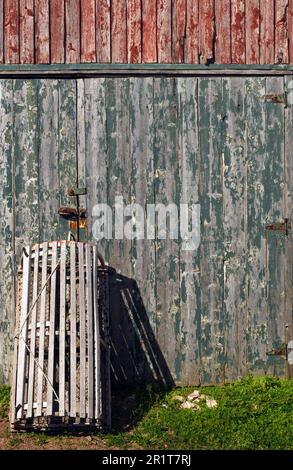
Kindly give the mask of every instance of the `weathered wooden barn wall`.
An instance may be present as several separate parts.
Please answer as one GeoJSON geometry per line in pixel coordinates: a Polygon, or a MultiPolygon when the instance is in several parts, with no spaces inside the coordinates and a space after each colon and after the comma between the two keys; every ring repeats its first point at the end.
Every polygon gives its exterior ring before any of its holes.
{"type": "Polygon", "coordinates": [[[293,0],[142,0],[60,0],[0,0],[0,63],[72,63],[87,62],[110,63],[181,63],[268,64],[293,63],[293,0]]]}
{"type": "Polygon", "coordinates": [[[60,224],[57,212],[60,205],[71,203],[66,196],[66,189],[78,183],[87,187],[89,193],[81,202],[86,206],[92,226],[92,208],[98,201],[113,204],[116,195],[123,195],[125,203],[136,202],[145,207],[147,203],[169,202],[201,203],[201,244],[196,252],[183,251],[180,240],[112,240],[99,244],[106,260],[122,274],[113,280],[112,339],[113,374],[120,383],[133,383],[151,376],[163,376],[169,369],[176,384],[214,383],[232,380],[249,372],[284,375],[285,361],[281,358],[267,356],[267,352],[285,342],[287,325],[292,326],[293,265],[292,234],[265,231],[265,224],[280,221],[285,217],[293,220],[293,133],[292,76],[266,77],[214,77],[209,78],[182,77],[144,77],[68,79],[1,79],[0,84],[0,298],[1,312],[0,335],[0,378],[2,382],[8,378],[12,345],[13,304],[15,257],[25,243],[56,239],[66,236],[66,225],[60,224]]]}

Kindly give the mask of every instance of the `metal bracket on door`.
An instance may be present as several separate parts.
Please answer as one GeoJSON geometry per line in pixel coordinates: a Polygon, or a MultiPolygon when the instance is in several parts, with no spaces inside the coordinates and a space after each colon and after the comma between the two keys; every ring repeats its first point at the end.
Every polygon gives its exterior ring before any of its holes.
{"type": "Polygon", "coordinates": [[[293,365],[293,340],[291,340],[287,343],[289,344],[283,344],[279,347],[281,348],[273,349],[265,354],[268,356],[277,356],[281,357],[287,361],[291,365],[293,365]]]}
{"type": "Polygon", "coordinates": [[[265,230],[268,231],[277,231],[283,233],[288,237],[289,231],[291,228],[291,223],[290,223],[288,218],[284,218],[283,222],[279,222],[268,224],[265,226],[265,230]]]}

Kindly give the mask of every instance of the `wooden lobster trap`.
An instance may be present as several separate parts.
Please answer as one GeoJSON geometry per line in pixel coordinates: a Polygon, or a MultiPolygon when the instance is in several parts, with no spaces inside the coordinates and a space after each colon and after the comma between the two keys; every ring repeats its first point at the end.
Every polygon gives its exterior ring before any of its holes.
{"type": "Polygon", "coordinates": [[[11,425],[13,430],[47,430],[65,427],[82,431],[92,428],[110,427],[111,422],[110,359],[108,317],[108,274],[95,245],[72,241],[60,241],[33,245],[25,249],[22,257],[21,268],[18,275],[18,296],[16,313],[15,361],[11,406],[11,425]]]}

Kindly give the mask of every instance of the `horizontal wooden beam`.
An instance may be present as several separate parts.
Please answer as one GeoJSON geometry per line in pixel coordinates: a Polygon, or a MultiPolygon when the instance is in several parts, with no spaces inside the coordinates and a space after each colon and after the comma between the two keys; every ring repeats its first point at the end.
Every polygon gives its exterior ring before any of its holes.
{"type": "Polygon", "coordinates": [[[213,64],[208,66],[204,65],[168,64],[145,64],[141,65],[133,64],[101,64],[89,63],[87,64],[53,64],[49,65],[41,64],[32,64],[14,65],[10,64],[0,65],[0,77],[12,78],[33,77],[45,77],[50,78],[61,77],[63,78],[72,77],[76,78],[94,76],[212,76],[268,76],[289,75],[293,75],[293,65],[287,65],[217,65],[213,64]]]}

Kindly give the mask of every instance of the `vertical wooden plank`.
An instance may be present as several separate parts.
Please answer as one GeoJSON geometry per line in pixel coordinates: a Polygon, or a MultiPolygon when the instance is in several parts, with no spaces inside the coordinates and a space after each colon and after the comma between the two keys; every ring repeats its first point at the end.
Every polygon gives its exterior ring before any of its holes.
{"type": "MultiPolygon", "coordinates": [[[[157,337],[160,347],[164,352],[165,359],[173,376],[177,381],[181,381],[182,364],[178,357],[180,350],[180,309],[179,286],[179,242],[175,229],[172,234],[170,228],[167,229],[166,239],[160,239],[160,230],[164,223],[162,215],[156,233],[156,264],[155,269],[156,289],[157,337]]],[[[180,196],[179,165],[177,152],[178,138],[177,130],[178,106],[177,88],[175,79],[170,78],[154,78],[154,116],[155,138],[154,153],[155,195],[156,205],[161,204],[166,208],[171,202],[175,212],[172,217],[176,225],[176,213],[178,208],[180,196]]]]}
{"type": "Polygon", "coordinates": [[[27,351],[26,347],[27,335],[27,326],[28,324],[27,319],[29,308],[29,293],[30,271],[30,248],[29,246],[25,248],[27,255],[23,254],[23,261],[22,288],[21,311],[20,317],[19,330],[18,358],[17,381],[16,396],[16,400],[17,418],[20,419],[23,415],[24,396],[25,374],[25,368],[27,351]]]}
{"type": "Polygon", "coordinates": [[[42,252],[40,254],[42,266],[41,283],[41,296],[40,311],[39,324],[40,324],[38,332],[39,332],[39,342],[38,365],[37,394],[37,405],[36,416],[42,416],[43,404],[44,400],[43,393],[43,383],[44,365],[44,361],[45,353],[44,355],[45,341],[45,332],[46,314],[47,290],[46,286],[47,276],[48,245],[46,241],[41,247],[42,252]]]}
{"type": "Polygon", "coordinates": [[[231,0],[231,35],[232,57],[232,63],[239,64],[245,64],[245,0],[231,0]]]}
{"type": "MultiPolygon", "coordinates": [[[[267,163],[264,173],[264,209],[267,213],[266,223],[273,223],[279,220],[283,220],[285,212],[285,199],[284,194],[285,182],[284,167],[285,163],[284,150],[284,103],[274,103],[270,101],[266,103],[266,147],[267,163]]],[[[280,348],[285,339],[285,266],[286,268],[285,252],[286,236],[277,232],[267,232],[266,236],[267,242],[267,291],[268,313],[267,323],[268,339],[268,350],[275,348],[280,348]]],[[[270,77],[266,79],[266,94],[281,95],[284,93],[284,77],[270,77]]],[[[284,374],[284,363],[282,359],[277,357],[270,357],[271,361],[268,359],[269,373],[279,376],[284,374]]]]}
{"type": "MultiPolygon", "coordinates": [[[[180,349],[177,353],[177,362],[181,362],[183,383],[193,385],[200,383],[200,350],[201,324],[201,299],[200,276],[200,251],[199,247],[188,248],[182,239],[183,232],[180,237],[180,309],[181,315],[179,331],[181,336],[180,349]]],[[[179,104],[178,125],[178,146],[180,181],[180,203],[188,205],[189,212],[193,210],[193,205],[199,204],[200,200],[199,188],[200,184],[200,163],[198,121],[198,81],[194,78],[178,78],[178,100],[179,104]]]]}
{"type": "MultiPolygon", "coordinates": [[[[287,105],[285,108],[285,199],[284,203],[285,207],[285,216],[291,221],[293,221],[293,135],[292,131],[293,117],[293,82],[292,77],[285,77],[285,91],[288,93],[287,98],[287,105]]],[[[287,341],[292,340],[293,326],[293,312],[292,308],[293,302],[293,245],[292,228],[285,242],[285,263],[286,261],[284,277],[285,275],[285,322],[286,334],[285,340],[287,341]]],[[[288,364],[287,363],[286,376],[289,378],[293,378],[293,366],[288,364]]]]}
{"type": "Polygon", "coordinates": [[[186,31],[186,13],[187,7],[186,0],[176,0],[173,2],[172,19],[172,63],[184,63],[184,47],[186,31]]]}
{"type": "Polygon", "coordinates": [[[266,152],[266,104],[263,98],[266,92],[265,78],[247,78],[245,82],[245,104],[247,120],[246,138],[247,166],[247,222],[248,226],[247,245],[248,256],[247,261],[247,359],[249,371],[257,375],[262,375],[266,369],[267,335],[267,319],[268,313],[267,300],[266,258],[267,242],[264,227],[266,223],[269,208],[265,206],[265,197],[264,189],[265,185],[264,172],[269,163],[266,152]]]}
{"type": "Polygon", "coordinates": [[[16,200],[15,213],[15,246],[16,254],[19,255],[25,243],[35,243],[39,241],[39,207],[38,184],[39,165],[38,156],[38,110],[37,106],[38,96],[38,80],[16,80],[14,91],[14,122],[15,134],[14,141],[15,163],[15,196],[16,200]]]}
{"type": "Polygon", "coordinates": [[[266,2],[260,1],[260,64],[274,64],[275,60],[274,41],[274,28],[275,30],[274,21],[274,0],[267,0],[266,2]]]}
{"type": "MultiPolygon", "coordinates": [[[[123,78],[120,80],[111,79],[107,80],[107,92],[106,105],[107,113],[106,117],[107,129],[108,171],[108,203],[113,210],[117,197],[119,197],[118,203],[123,200],[124,205],[131,204],[131,178],[132,164],[130,154],[130,131],[129,127],[130,113],[129,107],[130,97],[130,84],[128,78],[123,78]]],[[[132,277],[132,267],[130,262],[131,256],[131,240],[125,238],[124,233],[124,225],[122,222],[121,233],[117,234],[113,231],[114,240],[109,240],[109,264],[117,269],[117,271],[130,278],[132,277]]],[[[121,214],[121,208],[119,212],[121,214]]]]}
{"type": "Polygon", "coordinates": [[[260,57],[260,51],[259,47],[260,43],[260,0],[247,0],[245,5],[246,9],[245,26],[246,24],[246,64],[258,64],[260,57]]]}
{"type": "Polygon", "coordinates": [[[4,0],[4,45],[5,63],[19,63],[19,11],[18,0],[4,0]]]}
{"type": "Polygon", "coordinates": [[[215,25],[214,8],[214,0],[205,0],[199,9],[199,31],[200,41],[199,39],[200,48],[199,52],[200,56],[200,63],[204,64],[208,63],[214,59],[214,29],[215,25]]]}
{"type": "Polygon", "coordinates": [[[65,25],[66,30],[65,45],[65,63],[80,63],[80,4],[79,0],[65,0],[65,25]]]}
{"type": "Polygon", "coordinates": [[[50,295],[49,332],[48,360],[48,371],[47,394],[47,405],[46,412],[47,416],[53,416],[53,390],[52,385],[54,385],[55,373],[54,375],[55,365],[55,340],[56,318],[56,301],[57,283],[56,285],[57,277],[57,242],[53,242],[51,245],[51,272],[50,291],[50,295]]]}
{"type": "Polygon", "coordinates": [[[137,0],[127,0],[127,59],[128,63],[141,63],[141,51],[142,47],[141,40],[141,35],[142,25],[141,27],[142,17],[141,2],[137,2],[137,0]]]}
{"type": "Polygon", "coordinates": [[[100,0],[96,2],[96,59],[98,63],[111,63],[111,0],[100,0]]]}
{"type": "Polygon", "coordinates": [[[201,173],[200,189],[201,197],[201,220],[202,226],[200,252],[201,286],[201,336],[200,340],[201,356],[201,383],[219,383],[224,381],[225,360],[224,347],[224,333],[223,298],[224,285],[223,232],[223,223],[222,216],[223,212],[222,159],[223,138],[222,134],[225,123],[223,116],[223,103],[222,80],[219,78],[199,79],[199,131],[200,135],[201,173]]]}
{"type": "Polygon", "coordinates": [[[66,326],[66,261],[67,249],[66,242],[63,241],[61,244],[60,267],[60,301],[59,324],[59,394],[58,392],[59,400],[59,416],[64,416],[67,411],[65,401],[65,382],[66,366],[65,362],[66,326]]]}
{"type": "Polygon", "coordinates": [[[40,241],[46,240],[51,241],[61,236],[60,223],[60,218],[58,214],[58,210],[60,206],[60,194],[59,169],[59,84],[57,80],[49,80],[43,79],[39,81],[38,108],[38,126],[39,132],[38,136],[39,174],[38,176],[39,184],[38,190],[39,194],[39,235],[40,241]]]}
{"type": "Polygon", "coordinates": [[[84,247],[83,243],[78,243],[78,250],[79,272],[79,312],[80,330],[79,334],[80,350],[80,360],[79,358],[80,366],[80,381],[79,385],[80,393],[80,401],[79,416],[84,419],[86,415],[86,404],[85,400],[86,396],[86,390],[85,386],[86,376],[86,329],[85,306],[85,287],[84,264],[84,247]]]}
{"type": "Polygon", "coordinates": [[[186,28],[185,51],[185,63],[197,64],[199,61],[199,5],[198,0],[188,0],[188,7],[186,10],[186,28]]]}
{"type": "Polygon", "coordinates": [[[30,318],[30,349],[29,364],[28,387],[28,406],[26,416],[28,418],[33,417],[34,388],[35,376],[35,364],[36,336],[37,312],[38,307],[37,302],[38,291],[39,273],[39,246],[35,244],[34,253],[34,259],[33,282],[33,289],[32,304],[34,307],[32,310],[30,318]]]}
{"type": "MultiPolygon", "coordinates": [[[[60,192],[60,198],[59,202],[60,206],[71,206],[73,201],[71,197],[68,196],[68,189],[76,186],[77,182],[77,117],[76,113],[77,107],[77,85],[76,80],[67,80],[59,80],[59,132],[58,136],[59,140],[59,161],[58,166],[59,170],[60,192]]],[[[58,230],[60,239],[67,238],[69,228],[67,220],[59,220],[58,230]]]]}
{"type": "MultiPolygon", "coordinates": [[[[77,107],[76,114],[77,112],[77,120],[76,124],[77,128],[77,167],[78,187],[85,188],[87,189],[87,195],[83,196],[80,196],[79,201],[80,207],[86,208],[87,214],[87,228],[79,230],[79,241],[89,241],[89,236],[91,239],[92,233],[92,228],[91,217],[92,215],[89,209],[88,198],[89,200],[89,190],[86,179],[87,178],[86,171],[86,131],[85,108],[85,84],[86,80],[81,79],[76,82],[77,88],[77,99],[76,103],[77,107]]],[[[91,160],[97,160],[91,157],[87,157],[91,160]]],[[[96,204],[98,200],[93,203],[96,204]]]]}
{"type": "Polygon", "coordinates": [[[14,139],[13,116],[14,101],[13,94],[13,80],[0,80],[0,198],[1,202],[0,209],[0,263],[1,267],[0,274],[0,302],[1,306],[0,317],[0,377],[1,383],[7,383],[9,380],[11,359],[13,354],[13,347],[14,327],[12,319],[14,318],[14,273],[15,275],[14,260],[14,147],[11,145],[14,139]]]}
{"type": "Polygon", "coordinates": [[[91,246],[88,244],[86,244],[85,252],[86,260],[86,294],[87,316],[87,344],[88,362],[87,360],[88,368],[88,373],[87,382],[88,386],[87,405],[87,416],[90,420],[94,418],[94,359],[93,334],[93,277],[93,263],[91,246]]]}
{"type": "MultiPolygon", "coordinates": [[[[132,164],[132,173],[131,178],[132,192],[134,203],[140,205],[145,212],[145,221],[147,216],[147,204],[155,204],[154,181],[154,144],[155,128],[153,112],[153,78],[130,78],[130,95],[131,99],[130,104],[130,149],[132,164]]],[[[155,240],[150,240],[146,238],[146,227],[144,227],[144,238],[141,234],[132,240],[132,247],[131,260],[133,268],[133,278],[136,280],[139,291],[144,303],[144,307],[154,332],[156,332],[156,309],[155,286],[155,240]]],[[[133,214],[136,218],[138,216],[133,208],[133,214]]]]}
{"type": "Polygon", "coordinates": [[[0,64],[3,64],[4,62],[4,0],[0,0],[0,64]]]}
{"type": "Polygon", "coordinates": [[[46,64],[50,63],[50,56],[49,33],[49,0],[38,0],[35,4],[35,55],[36,63],[42,64],[42,63],[46,64]]]}
{"type": "Polygon", "coordinates": [[[293,0],[289,0],[288,7],[288,26],[287,24],[288,30],[289,52],[289,63],[292,64],[293,62],[293,0]]]}
{"type": "MultiPolygon", "coordinates": [[[[89,226],[91,230],[88,235],[90,241],[99,242],[99,250],[108,263],[109,259],[108,247],[109,243],[107,239],[100,239],[98,223],[96,218],[99,214],[95,213],[94,206],[98,203],[103,204],[107,204],[108,185],[107,179],[108,175],[107,138],[106,109],[106,101],[107,79],[103,78],[85,79],[84,86],[84,102],[81,101],[81,95],[83,92],[79,85],[79,112],[80,118],[78,122],[78,126],[85,126],[85,132],[84,140],[85,146],[84,150],[85,156],[83,160],[84,168],[79,168],[79,176],[83,171],[86,175],[85,183],[87,188],[86,208],[87,208],[89,226]],[[92,158],[94,154],[97,158],[92,158]]],[[[79,166],[81,163],[81,156],[79,156],[79,166]]]]}
{"type": "Polygon", "coordinates": [[[65,55],[65,5],[64,0],[51,0],[50,5],[50,53],[51,63],[64,63],[65,55]]]}
{"type": "Polygon", "coordinates": [[[81,0],[81,58],[81,62],[96,62],[96,41],[95,34],[96,36],[95,23],[95,0],[81,0]]]}
{"type": "Polygon", "coordinates": [[[34,0],[24,0],[19,3],[19,27],[20,59],[20,63],[34,63],[34,0]]]}
{"type": "Polygon", "coordinates": [[[287,30],[288,22],[288,0],[276,0],[275,3],[275,64],[285,63],[289,63],[289,51],[288,28],[287,30]]]}
{"type": "Polygon", "coordinates": [[[247,180],[247,173],[245,143],[245,92],[244,87],[245,83],[243,78],[232,77],[223,79],[223,106],[222,113],[227,116],[226,127],[225,131],[226,135],[223,144],[222,162],[223,180],[223,221],[224,243],[224,309],[225,317],[224,324],[225,334],[225,381],[230,382],[244,376],[247,372],[247,350],[246,346],[247,314],[246,264],[247,220],[246,214],[247,180]]]}
{"type": "Polygon", "coordinates": [[[76,297],[77,288],[76,275],[76,243],[71,241],[70,246],[70,417],[76,417],[76,372],[77,368],[76,351],[77,346],[76,342],[77,336],[76,326],[77,322],[76,297]]]}
{"type": "Polygon", "coordinates": [[[172,19],[171,0],[157,0],[157,43],[158,59],[158,63],[172,63],[172,52],[171,48],[172,40],[172,19]]]}
{"type": "Polygon", "coordinates": [[[100,321],[99,316],[98,293],[98,253],[97,246],[93,246],[93,315],[94,321],[93,325],[94,329],[94,374],[95,372],[94,381],[94,397],[95,411],[94,415],[95,419],[99,419],[100,415],[100,404],[101,396],[100,392],[101,388],[100,380],[101,382],[100,346],[101,348],[100,335],[100,321]]]}
{"type": "Polygon", "coordinates": [[[156,0],[145,0],[142,4],[142,63],[153,63],[157,62],[157,44],[156,40],[157,34],[157,21],[156,0]]]}
{"type": "Polygon", "coordinates": [[[215,62],[222,64],[231,64],[231,4],[230,0],[219,0],[215,2],[215,22],[216,32],[215,55],[215,62]]]}
{"type": "Polygon", "coordinates": [[[126,0],[112,0],[111,5],[111,35],[112,57],[112,63],[127,63],[127,34],[126,7],[126,0]]]}

